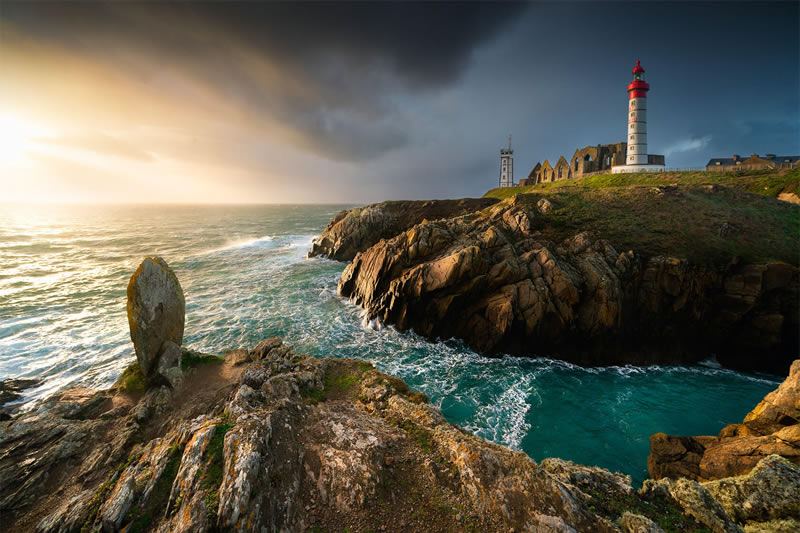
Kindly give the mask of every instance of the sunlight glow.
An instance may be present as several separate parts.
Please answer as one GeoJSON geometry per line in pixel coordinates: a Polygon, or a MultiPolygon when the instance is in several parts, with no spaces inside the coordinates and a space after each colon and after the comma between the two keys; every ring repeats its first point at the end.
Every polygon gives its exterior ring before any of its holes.
{"type": "Polygon", "coordinates": [[[36,139],[46,137],[52,136],[52,131],[40,125],[25,120],[6,112],[0,112],[0,160],[6,164],[11,164],[20,162],[25,158],[25,154],[36,146],[36,139]]]}

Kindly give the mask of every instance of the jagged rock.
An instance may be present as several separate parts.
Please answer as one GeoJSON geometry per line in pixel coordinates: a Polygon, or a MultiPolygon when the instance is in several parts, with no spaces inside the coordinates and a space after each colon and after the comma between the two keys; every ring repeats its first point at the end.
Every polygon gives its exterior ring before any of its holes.
{"type": "Polygon", "coordinates": [[[172,388],[177,388],[183,383],[183,373],[181,369],[181,358],[182,356],[181,347],[171,341],[165,341],[162,346],[161,354],[158,360],[156,372],[167,380],[172,388]]]}
{"type": "Polygon", "coordinates": [[[334,217],[320,236],[314,240],[308,257],[322,256],[341,261],[350,260],[360,251],[369,247],[383,239],[389,239],[424,220],[433,220],[461,215],[480,210],[499,201],[492,198],[474,199],[414,201],[385,202],[354,209],[342,211],[334,217]]]}
{"type": "MultiPolygon", "coordinates": [[[[739,367],[785,372],[797,350],[797,335],[800,319],[795,309],[800,289],[800,270],[789,264],[731,265],[726,269],[692,265],[683,259],[661,256],[645,258],[633,252],[619,253],[609,242],[595,239],[589,232],[580,232],[559,243],[539,239],[535,230],[535,214],[540,198],[534,195],[518,195],[481,211],[447,219],[424,221],[395,236],[362,249],[343,272],[338,285],[339,293],[364,308],[368,318],[395,325],[402,330],[411,329],[429,338],[462,338],[474,349],[488,353],[542,353],[586,365],[675,363],[696,362],[716,351],[721,363],[739,367]]],[[[669,187],[662,187],[664,194],[677,194],[669,187]]]]}
{"type": "Polygon", "coordinates": [[[545,198],[541,198],[537,203],[537,207],[540,213],[547,214],[551,211],[553,207],[551,202],[545,198]]]}
{"type": "Polygon", "coordinates": [[[800,467],[777,455],[771,455],[761,460],[749,474],[743,476],[727,478],[704,483],[704,487],[729,515],[741,523],[752,521],[762,522],[779,519],[800,519],[800,467]]]}
{"type": "Polygon", "coordinates": [[[666,492],[680,504],[686,514],[693,516],[698,522],[706,526],[714,533],[741,533],[742,530],[703,486],[692,480],[682,478],[676,481],[664,479],[655,482],[647,479],[641,491],[642,495],[651,496],[666,492]]]}
{"type": "Polygon", "coordinates": [[[0,443],[0,493],[11,530],[36,529],[42,533],[91,530],[211,531],[306,531],[313,525],[329,529],[349,528],[430,531],[432,518],[442,530],[464,530],[467,516],[472,528],[484,531],[537,531],[662,532],[661,524],[684,520],[679,530],[694,530],[698,523],[716,532],[741,531],[730,516],[780,529],[793,524],[798,479],[797,467],[774,457],[762,462],[750,476],[702,485],[690,480],[648,482],[640,493],[632,489],[630,477],[553,458],[535,464],[527,455],[485,441],[447,423],[438,410],[400,381],[358,361],[313,358],[297,354],[287,345],[273,341],[260,360],[235,365],[232,357],[225,360],[214,394],[197,385],[198,374],[189,373],[178,397],[167,387],[150,389],[127,414],[106,420],[96,398],[111,399],[102,392],[78,391],[53,399],[49,407],[2,426],[4,431],[19,425],[13,439],[0,443]],[[55,482],[71,496],[53,505],[44,487],[55,482]],[[84,439],[69,437],[69,426],[79,427],[84,439]],[[56,478],[51,477],[55,459],[62,462],[56,478]],[[380,502],[394,502],[389,518],[380,502]],[[21,469],[19,456],[33,458],[21,469]],[[736,501],[748,502],[738,516],[736,501]],[[87,415],[84,421],[63,416],[87,415]]]}
{"type": "Polygon", "coordinates": [[[744,525],[744,533],[795,533],[800,530],[800,520],[789,519],[787,520],[773,520],[744,525]]]}
{"type": "Polygon", "coordinates": [[[648,458],[648,467],[651,477],[658,479],[664,477],[676,478],[681,477],[705,481],[747,474],[763,459],[774,454],[784,457],[796,464],[800,464],[800,372],[800,360],[795,360],[791,366],[790,374],[776,390],[770,393],[745,418],[742,424],[732,424],[722,429],[718,436],[680,437],[657,433],[650,437],[650,454],[648,458]]]}
{"type": "Polygon", "coordinates": [[[651,520],[646,517],[626,511],[622,516],[620,525],[623,532],[628,533],[664,533],[664,530],[661,528],[651,520]]]}
{"type": "Polygon", "coordinates": [[[778,194],[777,199],[783,201],[794,204],[800,205],[800,196],[793,192],[782,192],[778,194]]]}
{"type": "MultiPolygon", "coordinates": [[[[170,340],[163,341],[157,371],[167,377],[182,353],[197,364],[216,362],[206,372],[187,372],[179,389],[154,384],[141,396],[132,396],[114,387],[104,392],[78,388],[52,396],[38,408],[0,425],[0,505],[4,527],[10,531],[71,532],[77,531],[250,532],[336,529],[429,531],[440,530],[599,532],[657,531],[664,522],[679,530],[696,530],[698,522],[719,533],[741,531],[726,512],[738,497],[750,503],[742,519],[769,520],[770,527],[780,528],[794,518],[798,469],[774,457],[746,478],[728,480],[706,488],[689,479],[649,481],[641,491],[633,492],[630,477],[557,459],[543,460],[540,466],[523,453],[487,442],[449,423],[423,394],[412,392],[402,380],[379,372],[368,363],[345,359],[319,359],[296,353],[291,346],[273,338],[225,359],[199,357],[170,340]]],[[[575,298],[575,280],[582,267],[556,258],[568,252],[537,248],[536,264],[553,279],[548,283],[564,300],[575,298]]],[[[416,277],[420,285],[448,284],[479,256],[459,252],[416,277]]],[[[504,233],[489,223],[477,239],[505,259],[496,276],[514,276],[519,262],[506,248],[504,233]]],[[[589,260],[617,254],[581,233],[561,246],[589,260]]],[[[514,210],[495,213],[507,228],[529,233],[531,218],[517,205],[514,210]]],[[[426,255],[446,247],[447,235],[441,228],[429,231],[414,253],[426,255]]],[[[504,315],[508,301],[499,297],[493,312],[504,315]]],[[[771,400],[783,405],[781,394],[771,400]]]]}
{"type": "Polygon", "coordinates": [[[800,358],[791,364],[789,376],[776,390],[770,393],[745,417],[743,424],[750,429],[761,434],[773,433],[791,425],[800,424],[800,358]]]}
{"type": "Polygon", "coordinates": [[[232,350],[226,353],[224,357],[231,360],[235,366],[247,364],[253,360],[248,350],[240,349],[235,349],[237,350],[232,350]]]}
{"type": "Polygon", "coordinates": [[[254,347],[249,353],[252,360],[259,360],[264,358],[272,350],[281,346],[282,340],[278,337],[274,337],[263,340],[254,347]]]}
{"type": "Polygon", "coordinates": [[[185,300],[179,281],[172,270],[161,257],[145,258],[131,277],[127,290],[127,313],[131,336],[139,365],[146,376],[150,376],[156,369],[160,357],[165,347],[164,342],[169,341],[180,346],[183,338],[185,317],[185,300]]]}
{"type": "Polygon", "coordinates": [[[36,386],[41,383],[41,380],[35,379],[8,379],[0,381],[0,407],[9,402],[17,400],[20,396],[20,392],[26,389],[36,386]]]}

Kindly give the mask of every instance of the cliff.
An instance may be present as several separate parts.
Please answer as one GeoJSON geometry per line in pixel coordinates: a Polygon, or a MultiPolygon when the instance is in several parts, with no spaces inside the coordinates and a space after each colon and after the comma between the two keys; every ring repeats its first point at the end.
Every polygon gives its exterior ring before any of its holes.
{"type": "Polygon", "coordinates": [[[388,239],[427,219],[432,220],[457,216],[484,208],[497,202],[494,198],[476,199],[413,201],[394,201],[368,205],[363,207],[339,212],[330,222],[319,238],[315,240],[309,253],[309,257],[322,256],[341,261],[351,261],[356,253],[373,245],[382,239],[388,239]]]}
{"type": "Polygon", "coordinates": [[[449,531],[741,531],[741,526],[797,528],[800,469],[775,455],[764,459],[748,477],[727,479],[724,490],[688,480],[649,482],[635,491],[628,476],[550,458],[537,464],[524,454],[485,441],[447,423],[423,395],[410,391],[403,381],[374,370],[368,363],[344,359],[317,359],[298,354],[274,337],[249,350],[233,350],[221,360],[186,368],[183,383],[177,387],[153,386],[141,394],[126,392],[121,385],[102,391],[74,389],[58,394],[34,410],[3,423],[0,435],[0,508],[7,531],[71,532],[76,531],[449,531]],[[737,490],[755,504],[734,514],[724,496],[737,490]]]}
{"type": "Polygon", "coordinates": [[[613,189],[585,189],[549,194],[517,195],[484,209],[456,217],[424,221],[396,235],[362,248],[340,277],[339,292],[364,308],[368,316],[432,338],[459,337],[478,351],[546,355],[586,365],[676,363],[696,362],[715,354],[724,366],[786,374],[798,350],[800,291],[797,236],[800,231],[800,207],[714,184],[660,187],[636,186],[613,189]]]}
{"type": "MultiPolygon", "coordinates": [[[[162,258],[148,258],[132,277],[128,293],[128,314],[137,360],[108,391],[75,388],[54,395],[40,405],[0,423],[0,506],[4,529],[11,531],[63,532],[366,531],[444,532],[448,531],[611,532],[716,531],[792,531],[800,527],[800,468],[777,455],[764,456],[749,474],[704,484],[688,479],[647,481],[638,492],[631,486],[631,477],[552,458],[536,463],[523,453],[484,441],[445,421],[423,394],[411,391],[402,380],[379,372],[368,363],[346,359],[319,359],[300,354],[277,338],[266,339],[251,349],[235,349],[219,357],[182,347],[170,328],[153,328],[151,321],[184,324],[183,306],[164,306],[183,294],[174,274],[162,258]]],[[[765,399],[765,406],[757,408],[762,426],[770,421],[786,424],[785,404],[797,407],[797,387],[791,383],[765,399]]]]}

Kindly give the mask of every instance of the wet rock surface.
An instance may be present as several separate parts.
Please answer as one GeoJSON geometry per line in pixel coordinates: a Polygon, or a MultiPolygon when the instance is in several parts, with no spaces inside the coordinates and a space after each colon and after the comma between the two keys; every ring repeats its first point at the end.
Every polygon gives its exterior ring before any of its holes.
{"type": "Polygon", "coordinates": [[[451,218],[422,222],[393,237],[362,248],[340,277],[338,292],[364,308],[369,318],[413,330],[429,338],[462,338],[474,349],[487,353],[541,353],[586,365],[677,363],[696,362],[715,352],[725,366],[785,374],[798,351],[800,271],[787,263],[740,265],[734,261],[725,268],[692,265],[683,259],[666,256],[643,257],[634,251],[617,251],[612,244],[583,231],[558,243],[545,240],[536,232],[536,218],[543,207],[539,196],[518,195],[481,211],[451,218]]]}
{"type": "Polygon", "coordinates": [[[656,479],[667,477],[674,478],[684,477],[704,481],[746,474],[765,458],[774,454],[783,457],[796,464],[800,464],[800,360],[795,360],[791,366],[789,375],[777,389],[766,396],[745,418],[741,424],[731,424],[722,429],[718,436],[704,436],[692,437],[674,436],[658,433],[650,437],[650,453],[648,464],[650,476],[656,479]]]}
{"type": "Polygon", "coordinates": [[[308,257],[322,256],[341,261],[349,261],[360,251],[365,249],[383,239],[388,239],[393,237],[425,219],[432,220],[456,216],[479,210],[498,202],[498,199],[484,198],[475,199],[468,198],[459,200],[399,201],[379,203],[340,212],[334,217],[320,236],[315,239],[308,257]]]}
{"type": "Polygon", "coordinates": [[[10,406],[6,407],[6,404],[17,401],[21,398],[22,391],[36,386],[40,384],[42,380],[34,379],[8,379],[0,381],[0,421],[9,420],[17,409],[10,406]]]}
{"type": "Polygon", "coordinates": [[[233,352],[224,364],[198,366],[185,374],[186,384],[178,392],[166,386],[154,387],[136,399],[114,391],[71,390],[56,396],[42,406],[0,426],[0,509],[13,531],[342,531],[599,531],[734,531],[759,519],[791,524],[796,517],[796,466],[774,457],[766,458],[751,475],[712,486],[661,481],[636,492],[627,476],[554,458],[536,463],[524,454],[483,440],[449,424],[424,396],[409,390],[403,381],[375,370],[367,363],[344,359],[318,359],[299,354],[276,338],[258,349],[233,352]],[[738,516],[731,501],[753,502],[738,516]],[[256,361],[243,362],[235,353],[259,353],[256,361]]]}

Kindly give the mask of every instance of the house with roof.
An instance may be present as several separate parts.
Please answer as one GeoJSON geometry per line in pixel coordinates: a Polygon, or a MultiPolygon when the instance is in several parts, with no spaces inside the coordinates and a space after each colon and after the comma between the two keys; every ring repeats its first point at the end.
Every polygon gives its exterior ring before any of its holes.
{"type": "Polygon", "coordinates": [[[714,158],[710,159],[706,166],[706,171],[724,171],[747,170],[772,169],[785,168],[797,168],[800,164],[800,156],[777,156],[774,154],[766,154],[764,157],[754,153],[748,158],[742,158],[739,154],[734,154],[732,158],[714,158]]]}

